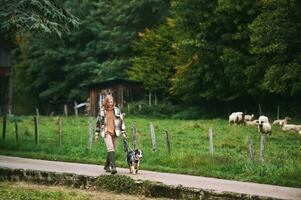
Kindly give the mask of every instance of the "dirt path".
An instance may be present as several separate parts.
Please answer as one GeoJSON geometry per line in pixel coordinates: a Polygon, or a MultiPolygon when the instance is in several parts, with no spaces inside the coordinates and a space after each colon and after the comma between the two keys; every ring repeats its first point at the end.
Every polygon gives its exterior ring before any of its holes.
{"type": "MultiPolygon", "coordinates": [[[[181,185],[185,187],[191,187],[200,189],[213,190],[217,192],[231,192],[241,194],[246,194],[283,199],[292,199],[301,200],[301,188],[294,188],[270,185],[245,182],[220,179],[178,174],[154,172],[150,171],[140,170],[138,175],[128,175],[128,169],[118,168],[118,174],[127,175],[135,179],[155,181],[161,182],[167,185],[177,186],[181,185]]],[[[41,160],[4,156],[0,156],[0,167],[3,167],[15,169],[28,169],[44,171],[58,172],[73,173],[81,175],[94,176],[105,174],[103,167],[99,165],[85,164],[41,160]]]]}

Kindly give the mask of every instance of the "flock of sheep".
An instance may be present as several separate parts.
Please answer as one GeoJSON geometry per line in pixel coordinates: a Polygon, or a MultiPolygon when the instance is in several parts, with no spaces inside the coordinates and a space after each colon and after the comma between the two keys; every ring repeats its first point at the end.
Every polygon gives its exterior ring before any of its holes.
{"type": "MultiPolygon", "coordinates": [[[[229,117],[229,125],[234,124],[238,125],[239,124],[243,124],[249,126],[258,126],[258,130],[260,133],[267,134],[271,134],[272,130],[272,127],[267,116],[261,116],[257,119],[254,119],[254,115],[247,115],[242,112],[233,112],[229,117]]],[[[295,131],[301,134],[301,125],[289,124],[288,123],[288,117],[284,118],[286,119],[281,119],[273,121],[273,125],[280,125],[282,131],[295,131]]]]}

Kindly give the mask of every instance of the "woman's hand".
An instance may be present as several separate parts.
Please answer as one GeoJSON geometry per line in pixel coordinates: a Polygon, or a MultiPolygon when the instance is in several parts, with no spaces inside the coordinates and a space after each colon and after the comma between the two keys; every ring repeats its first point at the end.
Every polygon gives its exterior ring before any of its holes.
{"type": "Polygon", "coordinates": [[[121,134],[124,139],[127,139],[127,136],[124,130],[123,132],[122,130],[121,134]]]}
{"type": "Polygon", "coordinates": [[[97,144],[99,141],[99,134],[97,132],[95,135],[95,140],[97,144]]]}

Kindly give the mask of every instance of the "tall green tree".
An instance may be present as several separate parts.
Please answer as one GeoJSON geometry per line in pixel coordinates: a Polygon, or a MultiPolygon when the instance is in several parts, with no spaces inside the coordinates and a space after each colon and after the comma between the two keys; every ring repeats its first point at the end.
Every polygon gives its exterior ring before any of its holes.
{"type": "Polygon", "coordinates": [[[169,19],[166,24],[161,25],[153,30],[146,29],[144,32],[140,33],[140,38],[133,43],[133,45],[136,55],[133,59],[133,66],[129,70],[129,76],[133,79],[142,81],[146,90],[152,92],[156,94],[160,93],[160,96],[168,96],[168,92],[171,85],[171,79],[174,74],[174,65],[176,50],[173,46],[175,42],[176,33],[174,30],[174,20],[169,19]]]}
{"type": "Polygon", "coordinates": [[[260,90],[268,93],[289,96],[300,96],[301,92],[301,17],[301,2],[296,0],[270,0],[266,1],[260,1],[260,13],[252,23],[250,26],[251,32],[250,38],[251,40],[251,52],[255,57],[256,63],[248,69],[249,72],[248,81],[254,85],[258,85],[260,90]]]}
{"type": "Polygon", "coordinates": [[[126,71],[130,64],[133,53],[131,42],[138,37],[138,32],[144,30],[145,28],[154,26],[162,21],[168,7],[168,1],[150,0],[144,1],[132,0],[127,2],[118,0],[110,1],[105,1],[91,0],[87,1],[75,0],[67,0],[65,5],[71,13],[76,14],[80,21],[79,28],[75,31],[62,36],[61,38],[48,37],[38,38],[31,34],[23,40],[20,50],[16,55],[20,64],[19,68],[24,70],[23,74],[27,74],[26,87],[35,92],[40,103],[50,103],[59,104],[65,102],[73,102],[73,100],[83,100],[87,97],[88,87],[91,83],[118,77],[127,77],[126,71]]]}
{"type": "Polygon", "coordinates": [[[181,33],[177,43],[179,50],[179,58],[181,64],[176,67],[177,71],[173,80],[172,93],[180,97],[184,100],[195,102],[204,99],[231,100],[246,94],[247,84],[243,81],[246,77],[245,72],[245,68],[252,63],[252,59],[248,51],[249,41],[249,31],[248,24],[256,17],[257,11],[257,6],[256,1],[236,1],[232,0],[214,1],[203,0],[193,1],[174,1],[172,8],[175,13],[177,25],[176,26],[181,33]]]}
{"type": "Polygon", "coordinates": [[[98,48],[105,49],[106,58],[105,61],[101,63],[101,68],[97,72],[98,81],[110,78],[123,77],[127,77],[126,71],[131,64],[131,60],[134,55],[133,50],[131,45],[132,41],[138,39],[138,33],[143,31],[146,28],[151,28],[164,21],[164,16],[168,13],[169,5],[169,0],[148,0],[144,1],[136,0],[129,0],[125,1],[115,0],[106,0],[95,3],[98,12],[96,14],[100,20],[98,26],[100,31],[98,33],[100,37],[105,39],[98,44],[98,48]]]}
{"type": "Polygon", "coordinates": [[[69,31],[69,26],[77,26],[78,22],[75,16],[68,12],[61,3],[57,0],[0,0],[0,22],[1,20],[0,29],[0,33],[3,34],[10,35],[19,32],[30,31],[34,32],[51,33],[56,35],[61,36],[63,32],[69,31]]]}

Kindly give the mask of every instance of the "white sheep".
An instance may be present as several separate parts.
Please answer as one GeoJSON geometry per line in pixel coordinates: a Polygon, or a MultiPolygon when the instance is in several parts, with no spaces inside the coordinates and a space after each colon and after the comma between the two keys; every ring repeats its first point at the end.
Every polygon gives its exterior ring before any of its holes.
{"type": "Polygon", "coordinates": [[[243,112],[233,112],[229,117],[229,125],[234,124],[239,124],[244,122],[244,116],[243,112]]]}
{"type": "Polygon", "coordinates": [[[287,124],[287,119],[284,120],[280,123],[282,131],[288,131],[292,130],[290,131],[295,131],[299,133],[300,133],[301,129],[301,125],[289,124],[287,124]]]}
{"type": "Polygon", "coordinates": [[[301,130],[300,129],[299,134],[301,134],[301,130]]]}
{"type": "Polygon", "coordinates": [[[269,122],[269,121],[268,117],[264,116],[260,116],[258,119],[259,123],[264,122],[270,123],[269,122]]]}
{"type": "Polygon", "coordinates": [[[237,115],[232,113],[229,117],[229,125],[234,124],[236,124],[238,120],[238,116],[237,115]]]}
{"type": "Polygon", "coordinates": [[[298,133],[299,132],[301,131],[301,125],[296,125],[295,129],[298,133]]]}
{"type": "Polygon", "coordinates": [[[283,122],[284,121],[289,119],[289,117],[285,117],[284,119],[280,119],[276,120],[273,121],[273,125],[281,125],[283,122]]]}
{"type": "Polygon", "coordinates": [[[251,121],[245,121],[246,126],[254,126],[258,125],[258,120],[255,120],[251,121]]]}
{"type": "Polygon", "coordinates": [[[270,123],[269,122],[265,122],[261,121],[262,122],[258,124],[258,127],[260,131],[260,133],[265,134],[269,134],[270,136],[272,132],[272,128],[270,123]]]}
{"type": "MultiPolygon", "coordinates": [[[[264,116],[260,116],[258,119],[258,124],[261,124],[262,122],[269,123],[268,117],[264,116]]],[[[260,132],[260,129],[258,125],[258,132],[260,132]]]]}
{"type": "Polygon", "coordinates": [[[283,124],[281,128],[283,132],[284,131],[291,131],[289,130],[295,131],[296,129],[296,125],[292,124],[283,124]]]}
{"type": "Polygon", "coordinates": [[[246,115],[245,114],[244,119],[245,123],[247,121],[252,121],[254,117],[254,114],[250,114],[252,115],[246,115]]]}

